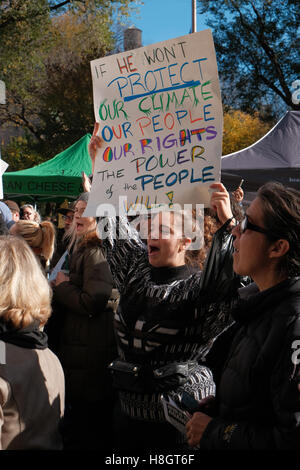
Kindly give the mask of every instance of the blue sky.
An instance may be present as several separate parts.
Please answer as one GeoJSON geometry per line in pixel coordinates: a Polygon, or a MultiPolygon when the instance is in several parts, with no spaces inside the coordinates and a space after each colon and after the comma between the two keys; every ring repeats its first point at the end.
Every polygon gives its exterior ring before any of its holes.
{"type": "MultiPolygon", "coordinates": [[[[129,26],[133,25],[142,30],[142,45],[145,46],[162,41],[185,35],[190,32],[192,25],[192,0],[144,0],[144,5],[139,6],[140,12],[138,16],[131,16],[129,22],[129,26]]],[[[197,32],[207,28],[204,16],[197,14],[197,32]]]]}

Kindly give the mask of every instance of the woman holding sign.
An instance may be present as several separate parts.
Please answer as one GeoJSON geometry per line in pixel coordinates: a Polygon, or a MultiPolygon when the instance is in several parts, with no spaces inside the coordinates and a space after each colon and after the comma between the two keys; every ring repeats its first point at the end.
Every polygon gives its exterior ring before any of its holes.
{"type": "MultiPolygon", "coordinates": [[[[146,247],[137,232],[124,217],[100,219],[98,228],[108,263],[120,294],[120,302],[115,318],[115,327],[120,357],[112,363],[110,367],[115,385],[119,392],[119,408],[116,413],[117,448],[128,450],[141,449],[145,447],[149,450],[164,449],[175,450],[179,439],[177,431],[166,421],[161,394],[166,393],[180,402],[184,392],[199,401],[207,395],[215,393],[215,387],[209,369],[197,365],[197,359],[206,352],[214,338],[230,324],[229,305],[232,294],[240,284],[240,278],[233,274],[231,266],[231,248],[232,238],[228,230],[233,221],[229,196],[222,184],[216,183],[213,187],[212,206],[218,213],[218,217],[224,224],[216,235],[212,247],[207,275],[192,269],[186,264],[186,254],[192,239],[187,235],[183,235],[181,230],[183,215],[175,212],[159,213],[152,219],[146,247]],[[214,284],[210,285],[210,278],[214,278],[214,284]]],[[[88,148],[93,162],[101,140],[96,136],[97,124],[88,148]]]]}

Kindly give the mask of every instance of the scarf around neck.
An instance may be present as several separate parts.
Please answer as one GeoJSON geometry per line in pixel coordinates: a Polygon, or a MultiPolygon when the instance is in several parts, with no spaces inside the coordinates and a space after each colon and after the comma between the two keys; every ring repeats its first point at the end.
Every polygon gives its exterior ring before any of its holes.
{"type": "Polygon", "coordinates": [[[200,272],[200,268],[196,268],[188,265],[181,265],[183,266],[169,267],[155,267],[151,266],[151,280],[158,284],[168,284],[177,280],[181,280],[187,278],[196,272],[200,272]]]}
{"type": "Polygon", "coordinates": [[[15,328],[0,318],[0,341],[7,343],[13,344],[20,347],[31,349],[46,349],[48,346],[48,338],[45,332],[39,329],[39,323],[35,321],[31,324],[25,328],[15,328]]]}

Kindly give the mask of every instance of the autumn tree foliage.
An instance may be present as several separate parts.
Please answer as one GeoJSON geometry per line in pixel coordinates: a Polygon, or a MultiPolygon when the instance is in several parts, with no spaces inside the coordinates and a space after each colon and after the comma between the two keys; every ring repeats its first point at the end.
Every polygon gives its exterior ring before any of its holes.
{"type": "Polygon", "coordinates": [[[50,158],[73,143],[93,128],[92,87],[90,69],[90,60],[112,53],[116,44],[114,26],[120,17],[128,13],[133,0],[78,0],[74,1],[36,0],[14,0],[13,2],[5,1],[0,3],[0,79],[6,83],[6,105],[0,105],[0,129],[5,131],[5,126],[14,126],[22,130],[21,138],[12,139],[9,146],[2,148],[2,158],[9,159],[12,151],[18,147],[26,154],[31,147],[32,155],[40,155],[44,160],[50,158]]]}
{"type": "Polygon", "coordinates": [[[5,161],[9,166],[9,171],[17,171],[29,168],[36,165],[42,163],[45,159],[38,151],[33,149],[32,145],[30,145],[30,140],[25,136],[19,136],[12,138],[4,149],[4,152],[2,152],[2,156],[5,161]]]}
{"type": "Polygon", "coordinates": [[[223,133],[223,140],[222,155],[226,155],[243,149],[255,143],[269,131],[273,126],[271,122],[264,122],[260,117],[258,112],[251,114],[246,113],[239,110],[230,110],[224,114],[223,133]]]}
{"type": "Polygon", "coordinates": [[[293,90],[292,83],[299,78],[300,68],[300,60],[299,56],[300,40],[299,32],[300,16],[299,0],[197,0],[198,12],[204,14],[208,25],[212,28],[222,89],[223,103],[245,111],[254,111],[259,110],[260,106],[267,103],[271,105],[275,113],[280,114],[288,109],[300,109],[300,105],[293,102],[292,97],[293,90]]]}

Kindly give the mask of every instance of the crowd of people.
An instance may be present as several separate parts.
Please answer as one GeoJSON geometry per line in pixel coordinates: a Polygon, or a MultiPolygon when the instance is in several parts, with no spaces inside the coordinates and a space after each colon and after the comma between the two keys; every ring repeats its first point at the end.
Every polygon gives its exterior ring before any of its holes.
{"type": "MultiPolygon", "coordinates": [[[[89,179],[83,175],[84,192],[66,208],[57,209],[65,220],[65,229],[59,233],[52,222],[44,220],[31,203],[19,207],[15,201],[0,201],[0,449],[88,450],[149,452],[154,451],[219,450],[300,449],[300,192],[275,183],[268,183],[261,187],[249,207],[242,207],[243,192],[240,187],[231,196],[221,182],[213,183],[210,207],[204,211],[204,246],[195,252],[191,251],[192,235],[182,231],[183,220],[189,217],[194,230],[197,224],[196,212],[162,211],[140,220],[138,225],[128,217],[83,217],[91,187],[89,179]],[[186,415],[185,431],[181,432],[166,419],[164,402],[170,399],[186,415]]],[[[88,148],[94,167],[98,147],[102,145],[96,126],[88,148]]]]}

